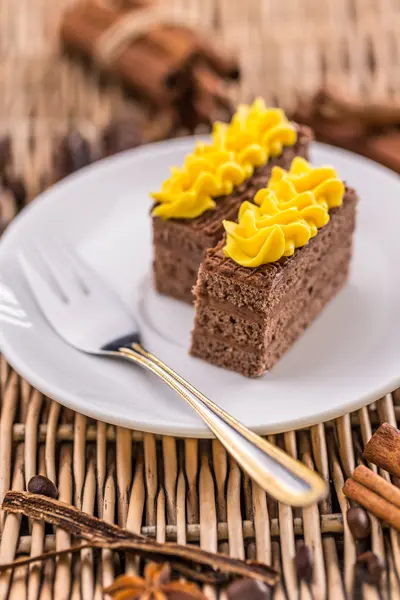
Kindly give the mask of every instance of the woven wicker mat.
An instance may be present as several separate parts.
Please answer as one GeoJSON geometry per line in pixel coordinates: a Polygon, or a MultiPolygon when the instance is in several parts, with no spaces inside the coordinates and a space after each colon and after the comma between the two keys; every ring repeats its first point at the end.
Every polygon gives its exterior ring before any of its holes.
{"type": "MultiPolygon", "coordinates": [[[[326,424],[280,436],[276,441],[332,482],[328,501],[305,510],[295,510],[272,501],[237,468],[217,442],[161,438],[110,426],[64,409],[29,386],[0,359],[1,407],[0,430],[0,499],[9,488],[23,489],[30,477],[40,471],[58,483],[62,500],[156,538],[198,543],[205,549],[226,551],[237,557],[254,557],[271,563],[283,573],[282,584],[276,589],[275,598],[352,599],[356,547],[343,519],[346,505],[341,489],[345,479],[361,459],[361,448],[375,426],[384,421],[396,425],[400,416],[400,390],[369,407],[326,424]],[[296,545],[302,541],[313,548],[315,565],[312,587],[297,584],[293,561],[296,545]]],[[[313,92],[320,83],[331,81],[364,97],[400,96],[400,1],[394,0],[178,0],[170,4],[187,22],[218,31],[218,38],[239,52],[244,74],[240,88],[232,91],[234,99],[248,99],[257,93],[290,109],[300,94],[313,92]]],[[[15,171],[24,175],[31,197],[44,186],[51,167],[53,138],[75,123],[90,136],[112,116],[130,108],[116,84],[105,85],[58,55],[57,26],[60,13],[69,4],[69,0],[0,0],[1,93],[0,98],[1,128],[13,134],[15,171]]],[[[88,551],[72,561],[68,559],[0,576],[0,598],[28,599],[102,598],[102,587],[110,583],[122,567],[118,558],[105,551],[99,556],[88,551]]],[[[21,524],[17,515],[1,516],[0,562],[12,560],[17,553],[38,554],[44,549],[67,547],[71,540],[63,531],[45,530],[41,523],[21,524]]],[[[400,546],[396,532],[382,529],[378,521],[372,519],[372,548],[387,565],[381,591],[364,584],[359,593],[366,598],[400,598],[400,546]]],[[[126,571],[134,572],[136,563],[127,558],[126,571]]],[[[5,217],[13,217],[14,207],[8,202],[5,217]]],[[[215,591],[208,589],[208,597],[215,597],[215,591]]]]}

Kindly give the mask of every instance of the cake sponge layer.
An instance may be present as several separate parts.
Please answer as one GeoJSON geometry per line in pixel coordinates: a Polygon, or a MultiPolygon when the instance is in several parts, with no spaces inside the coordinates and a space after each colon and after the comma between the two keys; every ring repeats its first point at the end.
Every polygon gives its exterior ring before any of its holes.
{"type": "Polygon", "coordinates": [[[307,274],[302,282],[289,291],[286,296],[270,315],[266,318],[259,314],[252,313],[248,314],[231,304],[215,303],[211,297],[197,304],[195,326],[198,334],[202,332],[209,337],[215,337],[243,347],[262,351],[272,343],[276,335],[281,335],[280,327],[284,327],[293,314],[297,313],[302,305],[306,306],[310,299],[320,287],[322,276],[325,280],[325,285],[329,286],[333,273],[346,268],[351,256],[351,245],[347,243],[345,247],[341,248],[336,254],[325,257],[323,269],[319,269],[307,274]]]}
{"type": "Polygon", "coordinates": [[[241,267],[222,254],[223,242],[209,252],[200,269],[195,290],[196,302],[196,316],[192,339],[191,354],[219,366],[230,369],[250,377],[255,377],[272,368],[341,288],[348,276],[352,250],[352,239],[355,223],[357,197],[354,191],[347,188],[343,205],[331,212],[331,220],[307,245],[295,252],[293,256],[253,269],[241,267]]]}
{"type": "Polygon", "coordinates": [[[284,354],[321,312],[322,310],[344,285],[348,276],[348,266],[335,274],[329,282],[323,280],[315,286],[312,295],[301,306],[301,312],[290,315],[290,310],[282,312],[281,319],[269,345],[263,351],[235,344],[230,344],[229,341],[198,332],[193,338],[191,349],[191,354],[196,357],[201,358],[217,366],[232,370],[248,377],[257,377],[273,367],[284,354]]]}

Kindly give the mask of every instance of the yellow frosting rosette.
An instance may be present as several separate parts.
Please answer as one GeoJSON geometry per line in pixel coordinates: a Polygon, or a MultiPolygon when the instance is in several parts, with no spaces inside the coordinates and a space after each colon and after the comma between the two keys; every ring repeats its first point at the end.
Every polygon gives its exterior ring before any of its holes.
{"type": "Polygon", "coordinates": [[[297,248],[306,245],[329,220],[329,209],[341,205],[344,193],[344,184],[337,177],[335,170],[331,167],[313,167],[304,159],[297,157],[293,161],[289,171],[274,167],[268,187],[258,191],[254,198],[254,203],[246,201],[239,207],[238,222],[223,221],[226,234],[226,243],[223,253],[241,266],[254,268],[278,260],[284,256],[291,256],[297,248]]]}
{"type": "Polygon", "coordinates": [[[215,208],[214,198],[230,194],[238,186],[253,175],[255,168],[262,166],[272,157],[279,155],[285,146],[294,145],[297,135],[293,124],[288,121],[283,111],[279,109],[266,107],[262,99],[256,99],[252,105],[240,105],[230,124],[214,123],[211,143],[198,143],[193,153],[186,157],[183,167],[171,169],[171,176],[164,182],[160,191],[151,194],[156,203],[152,214],[166,219],[171,218],[193,219],[207,211],[215,208]]]}
{"type": "Polygon", "coordinates": [[[277,191],[280,197],[284,192],[280,189],[288,183],[292,184],[296,192],[311,191],[313,192],[318,203],[329,209],[340,206],[342,202],[344,191],[344,184],[337,176],[335,169],[331,166],[322,166],[314,167],[302,157],[295,157],[292,162],[289,171],[287,171],[279,167],[274,167],[269,181],[268,188],[277,191]]]}

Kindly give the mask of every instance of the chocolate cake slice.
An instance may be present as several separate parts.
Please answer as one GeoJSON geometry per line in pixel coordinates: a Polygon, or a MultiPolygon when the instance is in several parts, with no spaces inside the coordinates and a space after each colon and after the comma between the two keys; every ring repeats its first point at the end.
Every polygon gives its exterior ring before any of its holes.
{"type": "Polygon", "coordinates": [[[347,280],[352,252],[352,239],[355,226],[357,195],[353,189],[346,186],[341,206],[329,210],[330,221],[304,246],[296,249],[291,256],[284,256],[277,261],[250,268],[238,264],[224,252],[225,241],[221,241],[215,248],[209,250],[199,270],[197,282],[194,292],[196,314],[190,353],[215,365],[235,371],[249,377],[256,377],[271,369],[342,287],[347,280]]]}
{"type": "Polygon", "coordinates": [[[196,282],[198,269],[208,249],[215,246],[222,237],[224,231],[222,221],[226,219],[235,219],[240,205],[244,200],[253,198],[256,191],[266,186],[273,167],[277,165],[287,169],[295,156],[301,156],[308,159],[309,147],[312,137],[312,132],[308,127],[290,123],[291,127],[296,132],[294,145],[284,145],[279,156],[273,156],[264,164],[254,169],[253,175],[234,188],[232,193],[215,198],[215,207],[202,213],[194,218],[164,218],[153,215],[153,232],[154,254],[153,269],[155,286],[158,292],[190,303],[194,302],[192,291],[196,282]]]}

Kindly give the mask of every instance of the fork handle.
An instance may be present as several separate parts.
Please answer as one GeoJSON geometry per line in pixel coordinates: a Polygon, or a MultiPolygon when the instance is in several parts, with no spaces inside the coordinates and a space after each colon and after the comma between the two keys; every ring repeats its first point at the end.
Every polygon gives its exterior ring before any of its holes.
{"type": "Polygon", "coordinates": [[[321,500],[327,494],[327,486],[318,474],[290,456],[282,450],[251,431],[218,406],[155,356],[144,350],[140,344],[136,343],[129,347],[123,347],[118,350],[117,354],[146,368],[158,376],[184,399],[206,423],[215,436],[240,465],[260,487],[280,502],[294,506],[304,507],[321,500]]]}

